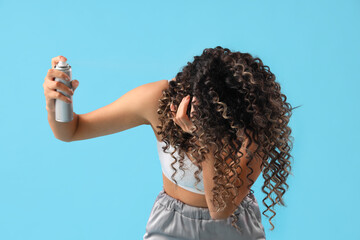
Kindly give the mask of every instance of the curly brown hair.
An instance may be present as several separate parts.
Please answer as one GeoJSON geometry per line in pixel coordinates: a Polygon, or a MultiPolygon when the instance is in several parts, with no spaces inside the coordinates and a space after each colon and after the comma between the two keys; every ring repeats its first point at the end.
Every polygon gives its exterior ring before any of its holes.
{"type": "MultiPolygon", "coordinates": [[[[285,206],[282,196],[289,187],[286,181],[289,174],[293,175],[291,171],[290,152],[293,146],[291,133],[291,129],[288,125],[293,109],[290,104],[286,102],[287,97],[281,93],[280,84],[275,81],[275,76],[265,64],[257,57],[252,57],[250,53],[232,52],[227,48],[217,47],[204,49],[201,56],[195,56],[193,62],[188,62],[176,76],[174,81],[169,81],[169,88],[162,91],[162,96],[159,101],[159,107],[157,111],[161,124],[155,127],[161,130],[157,132],[166,144],[163,148],[164,152],[169,148],[169,144],[175,148],[171,154],[174,160],[171,165],[175,172],[171,178],[177,183],[174,177],[177,171],[173,166],[178,160],[180,169],[184,172],[184,153],[191,155],[199,169],[195,172],[196,186],[200,181],[199,175],[202,171],[201,162],[205,161],[205,154],[209,153],[210,149],[217,149],[213,152],[215,172],[214,180],[215,186],[212,190],[214,195],[213,203],[219,211],[227,206],[222,196],[231,196],[233,205],[240,186],[234,185],[239,175],[240,162],[244,154],[241,150],[246,142],[245,150],[248,161],[246,165],[250,171],[247,177],[253,172],[250,163],[257,153],[262,161],[261,165],[264,181],[262,191],[267,195],[262,201],[267,208],[263,213],[267,217],[266,212],[270,210],[273,214],[269,220],[273,231],[274,227],[271,220],[276,214],[273,208],[278,203],[285,206]],[[188,95],[195,96],[198,103],[193,105],[194,111],[190,119],[196,128],[194,134],[185,133],[172,119],[170,104],[178,106],[183,98],[188,95]],[[254,152],[249,147],[254,141],[258,147],[254,152]],[[177,151],[181,159],[177,159],[173,154],[177,151]],[[270,206],[265,202],[266,198],[271,200],[270,206]],[[275,202],[272,197],[272,192],[276,194],[275,202]],[[229,178],[229,172],[234,174],[229,178]]],[[[232,212],[232,224],[235,228],[239,229],[235,223],[239,218],[232,212]]],[[[251,187],[255,182],[250,178],[248,188],[253,194],[251,187]]]]}

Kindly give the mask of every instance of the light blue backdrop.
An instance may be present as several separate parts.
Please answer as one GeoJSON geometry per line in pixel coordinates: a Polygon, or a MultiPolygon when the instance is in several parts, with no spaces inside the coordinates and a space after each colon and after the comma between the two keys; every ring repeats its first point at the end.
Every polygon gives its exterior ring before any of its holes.
{"type": "MultiPolygon", "coordinates": [[[[170,79],[205,48],[222,46],[234,51],[248,52],[261,58],[276,76],[292,107],[303,105],[295,110],[290,124],[295,141],[292,153],[294,157],[293,174],[288,180],[290,187],[284,198],[287,207],[276,206],[275,231],[270,231],[269,219],[262,215],[268,239],[359,239],[359,159],[357,149],[359,142],[359,111],[360,1],[349,1],[143,1],[9,1],[0,1],[0,57],[1,79],[0,202],[0,239],[17,240],[141,239],[155,198],[162,188],[161,168],[157,153],[155,137],[150,126],[142,126],[119,133],[88,140],[66,143],[55,139],[48,123],[43,86],[44,78],[51,65],[51,58],[60,55],[66,56],[73,70],[73,79],[78,79],[80,84],[74,95],[74,111],[78,114],[86,113],[111,103],[128,91],[143,84],[164,79],[170,79]]],[[[260,188],[263,182],[262,174],[253,188],[262,212],[266,209],[261,200],[265,197],[260,188]]]]}

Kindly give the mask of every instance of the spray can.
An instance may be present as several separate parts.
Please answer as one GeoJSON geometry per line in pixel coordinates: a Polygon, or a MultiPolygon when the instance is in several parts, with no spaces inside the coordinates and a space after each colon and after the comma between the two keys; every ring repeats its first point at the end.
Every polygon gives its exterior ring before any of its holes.
{"type": "MultiPolygon", "coordinates": [[[[68,103],[59,99],[55,99],[55,120],[59,122],[69,122],[73,120],[73,105],[72,103],[68,103]]],[[[72,78],[72,70],[70,65],[65,62],[59,61],[59,63],[53,68],[61,71],[65,73],[70,77],[70,81],[65,80],[60,78],[55,78],[55,81],[57,81],[61,82],[67,86],[72,89],[72,84],[71,86],[72,78]]],[[[55,90],[58,91],[64,95],[72,100],[72,96],[70,96],[64,92],[58,89],[55,90]]]]}

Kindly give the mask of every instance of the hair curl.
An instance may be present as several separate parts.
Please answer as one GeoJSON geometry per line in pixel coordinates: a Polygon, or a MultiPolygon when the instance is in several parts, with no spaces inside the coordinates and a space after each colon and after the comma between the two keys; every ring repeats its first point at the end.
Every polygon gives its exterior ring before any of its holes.
{"type": "MultiPolygon", "coordinates": [[[[188,62],[176,76],[174,81],[170,81],[168,89],[163,90],[159,103],[158,113],[161,124],[156,127],[161,130],[157,132],[165,143],[164,151],[169,148],[169,144],[175,148],[171,154],[175,161],[171,163],[174,173],[171,178],[177,183],[174,177],[177,171],[173,166],[178,160],[180,169],[184,172],[184,153],[191,155],[199,169],[195,172],[196,186],[200,181],[199,175],[202,170],[201,162],[205,161],[204,153],[208,153],[210,145],[215,146],[214,159],[215,174],[214,178],[215,186],[212,190],[214,195],[213,203],[219,211],[227,206],[222,196],[231,196],[233,205],[238,192],[230,190],[240,188],[242,184],[236,187],[234,179],[229,179],[228,173],[232,172],[235,179],[239,176],[235,168],[240,168],[240,160],[244,153],[239,149],[250,139],[245,149],[249,159],[247,166],[251,174],[253,170],[249,165],[255,155],[262,152],[261,159],[262,175],[265,180],[261,190],[267,195],[262,201],[267,208],[263,213],[267,217],[270,217],[265,213],[270,210],[273,214],[269,220],[273,231],[274,227],[271,220],[277,213],[272,209],[278,203],[285,206],[282,196],[289,187],[286,181],[289,174],[293,175],[291,171],[290,152],[293,146],[291,133],[291,129],[288,125],[293,109],[290,104],[286,102],[287,97],[281,93],[280,84],[275,81],[275,76],[265,64],[257,57],[252,57],[250,53],[232,52],[227,48],[218,47],[214,48],[206,48],[200,56],[195,56],[193,62],[188,62]],[[193,104],[194,112],[190,119],[194,124],[196,134],[192,135],[182,130],[178,125],[173,122],[170,107],[171,102],[177,108],[183,98],[189,94],[196,97],[198,104],[193,104]],[[254,140],[258,148],[253,152],[248,148],[254,140]],[[177,151],[181,159],[177,159],[173,154],[177,151]],[[271,200],[270,206],[265,202],[266,198],[271,200]],[[275,202],[272,197],[272,192],[276,194],[275,202]],[[231,158],[230,164],[223,159],[231,158]]],[[[232,225],[239,229],[235,223],[239,218],[232,212],[232,225]]],[[[255,182],[250,178],[249,191],[253,193],[251,187],[255,182]]]]}

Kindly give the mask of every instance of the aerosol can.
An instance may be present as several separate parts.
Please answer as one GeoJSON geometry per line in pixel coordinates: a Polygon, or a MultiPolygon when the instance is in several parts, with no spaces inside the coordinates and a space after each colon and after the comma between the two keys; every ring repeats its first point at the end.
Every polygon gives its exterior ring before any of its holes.
{"type": "MultiPolygon", "coordinates": [[[[73,120],[73,106],[72,102],[68,103],[59,99],[55,99],[55,120],[59,122],[69,122],[73,120]]],[[[72,84],[71,86],[72,78],[72,70],[70,65],[65,62],[59,61],[59,63],[53,68],[61,71],[65,73],[70,77],[70,81],[65,80],[60,78],[55,78],[55,81],[57,81],[61,82],[67,86],[71,89],[72,89],[72,84]]],[[[70,96],[64,92],[58,89],[55,90],[58,91],[64,95],[72,100],[72,96],[70,96]]]]}

